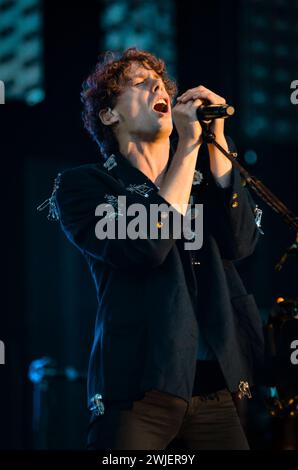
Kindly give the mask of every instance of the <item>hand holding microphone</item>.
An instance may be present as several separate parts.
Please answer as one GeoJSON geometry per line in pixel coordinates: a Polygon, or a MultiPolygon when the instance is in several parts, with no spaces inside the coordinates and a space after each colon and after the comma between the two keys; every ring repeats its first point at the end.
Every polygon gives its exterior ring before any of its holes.
{"type": "Polygon", "coordinates": [[[232,162],[222,153],[229,151],[227,142],[224,133],[224,122],[226,117],[234,114],[234,108],[226,104],[225,99],[202,85],[188,90],[177,98],[177,103],[173,110],[173,118],[180,140],[184,141],[195,136],[197,140],[193,140],[200,146],[203,140],[207,143],[210,162],[210,169],[219,186],[226,187],[230,185],[231,181],[232,162]]]}
{"type": "Polygon", "coordinates": [[[180,119],[180,115],[186,112],[190,115],[189,126],[196,127],[196,130],[201,129],[200,123],[197,121],[212,121],[211,128],[218,139],[224,136],[224,119],[234,114],[234,108],[226,103],[225,99],[205,87],[201,85],[200,86],[190,89],[177,98],[177,103],[173,109],[173,117],[179,136],[182,138],[185,130],[183,127],[181,133],[180,119]]]}

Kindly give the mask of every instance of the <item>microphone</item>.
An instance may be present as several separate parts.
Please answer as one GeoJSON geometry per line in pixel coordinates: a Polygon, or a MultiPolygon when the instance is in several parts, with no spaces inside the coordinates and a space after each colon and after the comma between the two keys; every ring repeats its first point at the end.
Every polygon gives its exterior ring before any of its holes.
{"type": "Polygon", "coordinates": [[[231,116],[235,113],[235,108],[227,104],[221,104],[219,105],[213,104],[211,105],[201,105],[196,111],[197,117],[199,121],[209,121],[214,119],[223,118],[227,118],[231,116]]]}

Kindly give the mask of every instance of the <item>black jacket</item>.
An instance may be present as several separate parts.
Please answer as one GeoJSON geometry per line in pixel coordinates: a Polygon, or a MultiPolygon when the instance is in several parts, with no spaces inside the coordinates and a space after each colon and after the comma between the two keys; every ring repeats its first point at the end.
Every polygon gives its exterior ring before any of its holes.
{"type": "Polygon", "coordinates": [[[246,188],[242,186],[239,172],[233,168],[231,187],[223,189],[217,185],[210,172],[208,159],[198,158],[198,169],[202,162],[204,178],[202,184],[193,186],[195,202],[204,203],[204,245],[195,254],[201,265],[192,266],[192,252],[184,250],[183,239],[175,240],[172,236],[172,218],[170,213],[166,220],[170,228],[169,239],[129,239],[99,240],[95,235],[95,226],[99,219],[95,214],[95,207],[120,195],[127,196],[127,206],[133,202],[143,203],[148,209],[150,204],[164,204],[171,207],[158,193],[158,187],[120,154],[116,153],[104,168],[103,163],[85,165],[65,171],[59,176],[54,197],[62,228],[67,236],[81,251],[88,263],[96,285],[98,300],[98,306],[93,347],[91,353],[88,378],[88,400],[97,393],[102,395],[104,400],[124,400],[133,399],[152,387],[190,401],[194,380],[198,343],[198,324],[219,362],[230,391],[237,391],[241,382],[253,383],[254,366],[262,357],[263,349],[261,321],[253,296],[247,294],[232,261],[247,257],[253,252],[258,236],[251,199],[246,188]]]}

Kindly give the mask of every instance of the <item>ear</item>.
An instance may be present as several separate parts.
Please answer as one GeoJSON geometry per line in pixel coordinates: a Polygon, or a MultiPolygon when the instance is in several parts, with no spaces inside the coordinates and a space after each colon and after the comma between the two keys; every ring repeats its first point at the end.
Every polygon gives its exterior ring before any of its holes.
{"type": "Polygon", "coordinates": [[[119,115],[117,111],[110,108],[104,108],[99,111],[99,117],[102,123],[106,125],[111,125],[116,123],[119,122],[119,115]]]}

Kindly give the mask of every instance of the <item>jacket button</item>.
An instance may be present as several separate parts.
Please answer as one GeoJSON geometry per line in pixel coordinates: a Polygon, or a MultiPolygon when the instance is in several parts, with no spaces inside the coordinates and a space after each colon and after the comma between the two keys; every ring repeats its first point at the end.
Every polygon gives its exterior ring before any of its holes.
{"type": "Polygon", "coordinates": [[[232,208],[234,208],[238,207],[238,202],[236,201],[235,200],[232,204],[232,208]]]}
{"type": "Polygon", "coordinates": [[[233,199],[237,199],[238,195],[238,193],[234,192],[236,193],[233,193],[232,199],[235,200],[233,199]]]}
{"type": "Polygon", "coordinates": [[[244,397],[251,398],[252,398],[251,392],[250,390],[249,383],[246,381],[241,380],[239,383],[238,388],[238,397],[239,399],[243,399],[244,397]]]}
{"type": "Polygon", "coordinates": [[[103,415],[105,411],[104,403],[102,398],[103,398],[101,394],[95,394],[91,399],[91,405],[89,406],[89,410],[92,412],[94,412],[96,416],[103,415]]]}

